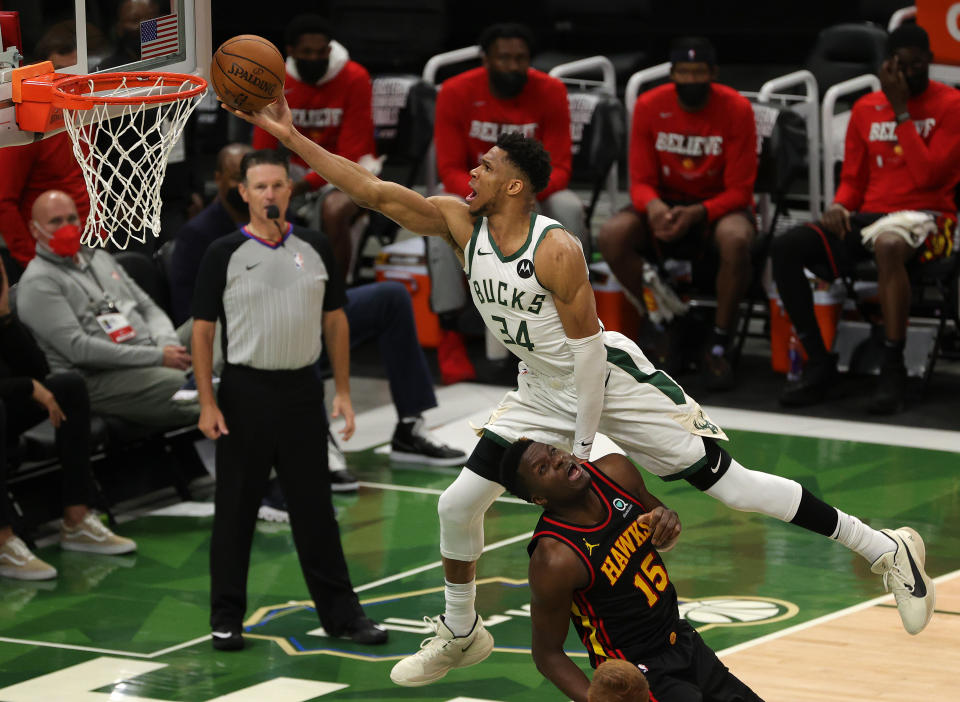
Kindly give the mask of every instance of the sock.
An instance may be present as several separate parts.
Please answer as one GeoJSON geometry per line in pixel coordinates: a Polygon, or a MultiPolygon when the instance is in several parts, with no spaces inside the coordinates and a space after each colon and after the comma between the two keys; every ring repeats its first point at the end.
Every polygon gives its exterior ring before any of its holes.
{"type": "Polygon", "coordinates": [[[446,608],[443,618],[446,625],[456,637],[465,636],[470,633],[476,620],[475,601],[476,589],[475,580],[462,584],[445,581],[445,596],[446,608]]]}
{"type": "Polygon", "coordinates": [[[729,330],[714,326],[709,345],[711,354],[718,356],[723,355],[729,345],[729,330]]]}
{"type": "Polygon", "coordinates": [[[896,549],[896,543],[884,534],[868,526],[856,517],[847,514],[837,508],[838,524],[831,538],[835,540],[864,557],[871,564],[883,555],[896,549]]]}

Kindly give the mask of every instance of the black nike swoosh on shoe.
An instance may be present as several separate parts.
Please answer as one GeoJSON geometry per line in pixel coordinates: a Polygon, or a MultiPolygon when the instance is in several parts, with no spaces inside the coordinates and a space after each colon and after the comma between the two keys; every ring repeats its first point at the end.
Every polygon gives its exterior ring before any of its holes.
{"type": "Polygon", "coordinates": [[[916,597],[923,598],[927,595],[927,590],[922,575],[913,558],[909,548],[907,548],[905,542],[903,546],[905,549],[906,553],[914,579],[914,586],[911,594],[916,597]]]}

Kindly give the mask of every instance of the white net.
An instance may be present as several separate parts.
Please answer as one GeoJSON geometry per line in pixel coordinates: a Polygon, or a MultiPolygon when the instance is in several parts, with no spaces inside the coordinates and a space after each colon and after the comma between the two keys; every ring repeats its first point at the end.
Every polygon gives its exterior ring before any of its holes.
{"type": "Polygon", "coordinates": [[[118,85],[107,90],[100,90],[93,75],[87,80],[84,94],[98,98],[167,96],[171,100],[159,103],[141,102],[130,104],[99,103],[88,109],[63,108],[65,126],[73,142],[74,154],[81,167],[90,199],[90,209],[81,240],[83,244],[93,247],[105,246],[109,240],[120,249],[125,249],[131,239],[144,244],[149,231],[154,237],[160,234],[161,187],[172,148],[180,137],[190,115],[204,95],[202,90],[191,96],[176,96],[197,87],[189,81],[171,81],[170,77],[158,74],[156,79],[145,85],[143,80],[121,80],[118,85]]]}

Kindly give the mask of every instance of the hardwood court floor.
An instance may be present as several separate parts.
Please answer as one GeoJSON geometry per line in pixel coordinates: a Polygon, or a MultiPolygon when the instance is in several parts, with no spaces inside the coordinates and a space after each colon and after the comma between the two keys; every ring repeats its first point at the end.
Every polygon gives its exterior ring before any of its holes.
{"type": "Polygon", "coordinates": [[[960,634],[960,572],[937,584],[937,607],[933,620],[919,636],[913,637],[890,626],[897,615],[891,603],[886,601],[832,618],[785,635],[723,656],[724,662],[769,702],[817,702],[825,700],[842,700],[846,702],[874,702],[880,700],[949,700],[958,699],[956,658],[960,634]]]}
{"type": "MultiPolygon", "coordinates": [[[[537,509],[509,498],[496,503],[486,517],[488,551],[479,564],[478,606],[497,641],[497,649],[484,664],[452,672],[436,685],[413,689],[396,688],[387,677],[394,660],[415,651],[428,632],[421,619],[443,609],[435,500],[455,472],[393,465],[383,453],[370,448],[348,456],[363,482],[359,496],[334,498],[352,577],[369,614],[392,629],[390,644],[372,650],[325,637],[309,604],[286,525],[258,524],[250,574],[246,650],[235,654],[214,654],[208,640],[208,592],[209,504],[184,505],[177,516],[144,516],[124,524],[121,531],[139,541],[138,554],[124,557],[86,556],[46,547],[38,553],[61,571],[57,581],[32,584],[0,579],[0,702],[103,701],[174,702],[305,702],[309,700],[534,702],[566,699],[537,673],[528,654],[530,641],[525,544],[537,518],[537,509]]],[[[862,559],[820,537],[757,515],[734,512],[683,484],[648,479],[652,491],[680,513],[684,529],[679,546],[666,555],[667,569],[681,596],[681,611],[735,672],[770,701],[952,700],[957,697],[949,677],[960,657],[958,581],[949,579],[940,586],[939,611],[929,629],[916,638],[902,632],[896,612],[882,602],[848,612],[883,595],[881,584],[862,559]]],[[[927,572],[936,577],[960,571],[960,475],[950,434],[920,434],[891,426],[866,441],[863,428],[791,418],[778,430],[772,416],[710,412],[729,432],[732,452],[742,463],[794,478],[815,493],[877,526],[912,525],[927,541],[927,572]]],[[[571,635],[566,648],[580,665],[587,666],[580,643],[571,635]]],[[[469,428],[460,420],[448,436],[469,440],[469,428]]]]}

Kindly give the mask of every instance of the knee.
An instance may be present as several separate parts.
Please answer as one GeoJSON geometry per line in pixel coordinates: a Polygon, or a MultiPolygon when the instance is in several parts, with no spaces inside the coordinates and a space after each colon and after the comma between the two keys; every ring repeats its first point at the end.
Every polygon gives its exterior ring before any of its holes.
{"type": "Polygon", "coordinates": [[[792,266],[802,266],[802,262],[798,257],[804,246],[811,236],[816,236],[815,232],[807,226],[803,225],[792,228],[781,235],[773,238],[771,245],[771,259],[774,269],[792,266]]]}
{"type": "Polygon", "coordinates": [[[632,250],[639,242],[639,233],[641,225],[639,218],[631,213],[619,213],[606,221],[597,234],[597,244],[603,256],[609,261],[620,255],[632,250]]]}
{"type": "Polygon", "coordinates": [[[64,372],[51,375],[44,380],[44,384],[48,387],[60,404],[64,406],[75,406],[81,403],[88,403],[88,394],[86,384],[82,376],[75,372],[64,372]]]}
{"type": "Polygon", "coordinates": [[[403,314],[413,310],[410,296],[405,285],[397,281],[386,281],[377,283],[382,309],[388,310],[389,315],[403,314]]]}
{"type": "Polygon", "coordinates": [[[879,234],[874,243],[874,253],[878,266],[886,266],[903,265],[912,251],[909,245],[899,236],[890,232],[883,232],[879,234]]]}
{"type": "Polygon", "coordinates": [[[736,219],[724,218],[718,224],[715,231],[716,243],[722,259],[747,259],[753,240],[753,230],[743,217],[737,217],[736,219]]]}
{"type": "Polygon", "coordinates": [[[456,482],[443,492],[438,501],[438,514],[441,524],[447,527],[467,527],[474,522],[477,516],[482,516],[483,512],[473,500],[463,498],[471,496],[463,490],[459,491],[455,489],[456,482]]]}

